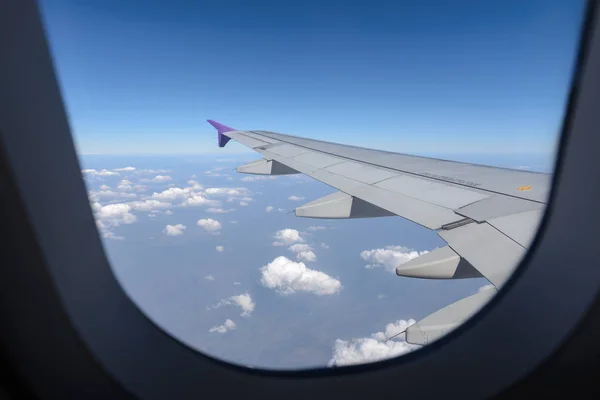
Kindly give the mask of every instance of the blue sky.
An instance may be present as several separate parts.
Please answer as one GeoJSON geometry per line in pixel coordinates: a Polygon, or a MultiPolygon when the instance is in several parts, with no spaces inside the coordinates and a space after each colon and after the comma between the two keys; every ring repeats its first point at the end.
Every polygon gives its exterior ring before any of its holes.
{"type": "Polygon", "coordinates": [[[271,368],[299,368],[370,361],[415,349],[400,338],[386,339],[410,323],[478,290],[488,282],[484,279],[445,281],[398,278],[392,270],[400,263],[444,244],[436,234],[399,217],[328,221],[297,218],[289,213],[294,207],[332,192],[330,187],[302,176],[262,179],[236,174],[234,167],[260,157],[232,140],[225,149],[217,149],[215,131],[205,120],[210,118],[239,129],[261,129],[383,149],[501,166],[550,172],[576,49],[583,2],[574,1],[430,2],[346,3],[305,1],[301,3],[194,2],[54,1],[41,5],[98,229],[118,281],[141,310],[173,336],[211,355],[240,364],[271,368]],[[289,274],[297,274],[305,279],[290,282],[289,274]]]}
{"type": "MultiPolygon", "coordinates": [[[[560,124],[576,47],[583,2],[554,0],[486,2],[471,1],[445,2],[282,2],[144,2],[122,1],[82,2],[58,0],[41,4],[77,144],[82,153],[203,153],[216,151],[214,132],[204,120],[211,118],[239,129],[263,129],[404,152],[424,153],[500,153],[551,154],[560,124]]],[[[228,153],[248,151],[235,143],[224,151],[228,153]]]]}

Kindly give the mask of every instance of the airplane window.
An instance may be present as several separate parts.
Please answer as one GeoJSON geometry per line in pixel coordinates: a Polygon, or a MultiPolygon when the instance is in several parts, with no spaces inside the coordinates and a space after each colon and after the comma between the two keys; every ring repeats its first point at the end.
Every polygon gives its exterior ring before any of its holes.
{"type": "Polygon", "coordinates": [[[368,363],[409,353],[442,337],[479,310],[502,287],[525,254],[544,211],[584,13],[584,1],[476,2],[401,2],[269,4],[186,3],[136,4],[109,1],[92,3],[61,1],[40,4],[98,230],[117,280],[139,309],[170,335],[205,354],[240,365],[271,369],[295,369],[368,363]]]}

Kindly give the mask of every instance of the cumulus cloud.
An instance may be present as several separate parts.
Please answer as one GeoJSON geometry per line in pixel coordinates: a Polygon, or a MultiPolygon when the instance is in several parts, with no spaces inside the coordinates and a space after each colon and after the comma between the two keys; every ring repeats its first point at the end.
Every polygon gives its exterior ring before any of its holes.
{"type": "Polygon", "coordinates": [[[105,191],[110,190],[110,186],[104,184],[100,186],[100,190],[105,191]]]}
{"type": "Polygon", "coordinates": [[[277,231],[274,237],[277,240],[271,244],[275,246],[282,246],[289,245],[300,242],[304,241],[297,230],[287,228],[282,230],[277,231]]]}
{"type": "Polygon", "coordinates": [[[234,282],[233,281],[233,285],[241,285],[241,282],[236,282],[238,281],[234,282]]]}
{"type": "Polygon", "coordinates": [[[293,195],[287,198],[292,201],[300,201],[305,199],[305,197],[301,197],[293,195]]]}
{"type": "Polygon", "coordinates": [[[242,178],[242,181],[246,182],[250,182],[268,180],[274,180],[278,178],[276,176],[268,175],[255,175],[253,176],[249,176],[242,178]]]}
{"type": "Polygon", "coordinates": [[[313,251],[312,247],[306,244],[298,243],[297,244],[291,245],[288,249],[296,254],[297,259],[302,261],[311,262],[316,262],[316,255],[313,251]]]}
{"type": "Polygon", "coordinates": [[[171,203],[154,200],[150,199],[152,200],[136,201],[126,203],[133,209],[137,211],[146,211],[166,209],[171,207],[171,203]]]}
{"type": "Polygon", "coordinates": [[[205,280],[214,281],[215,279],[215,277],[214,276],[209,274],[210,275],[206,275],[204,278],[205,280]]]}
{"type": "Polygon", "coordinates": [[[95,169],[86,169],[82,170],[83,175],[92,176],[104,177],[113,176],[118,176],[119,174],[118,172],[108,171],[110,170],[104,169],[103,169],[99,171],[95,169]]]}
{"type": "Polygon", "coordinates": [[[95,211],[96,219],[101,222],[102,227],[116,227],[122,224],[131,224],[137,221],[137,217],[131,213],[132,209],[128,204],[122,203],[110,204],[103,206],[99,203],[95,203],[91,206],[95,211]]]}
{"type": "Polygon", "coordinates": [[[328,228],[324,226],[311,226],[306,230],[314,232],[317,231],[325,230],[328,228]]]}
{"type": "Polygon", "coordinates": [[[267,206],[265,209],[266,212],[270,212],[274,210],[274,207],[272,206],[267,206]]]}
{"type": "Polygon", "coordinates": [[[481,292],[493,289],[495,286],[491,284],[488,284],[483,286],[478,289],[478,292],[481,292]]]}
{"type": "Polygon", "coordinates": [[[127,166],[129,167],[117,168],[113,170],[115,171],[132,172],[136,170],[136,168],[131,166],[127,166]]]}
{"type": "Polygon", "coordinates": [[[220,222],[219,221],[208,218],[206,219],[201,219],[197,221],[197,225],[201,227],[205,230],[209,232],[212,232],[220,230],[222,226],[220,222]]]}
{"type": "Polygon", "coordinates": [[[242,201],[238,204],[240,204],[240,206],[248,206],[249,204],[248,202],[242,201]]]}
{"type": "Polygon", "coordinates": [[[170,172],[169,170],[159,169],[137,169],[133,172],[136,174],[160,174],[170,172]]]}
{"type": "Polygon", "coordinates": [[[124,237],[115,235],[112,231],[108,231],[103,234],[103,236],[104,238],[114,240],[124,240],[124,237]]]}
{"type": "Polygon", "coordinates": [[[245,196],[249,194],[249,190],[247,188],[243,188],[239,187],[240,188],[209,188],[205,189],[205,193],[208,195],[212,195],[231,196],[245,196]]]}
{"type": "Polygon", "coordinates": [[[366,338],[357,338],[347,341],[339,339],[335,340],[332,356],[329,362],[329,366],[339,366],[361,364],[379,361],[401,355],[420,347],[405,342],[403,332],[408,327],[417,321],[410,319],[408,321],[402,320],[387,324],[384,332],[377,332],[366,338]]]}
{"type": "Polygon", "coordinates": [[[301,261],[310,262],[316,262],[317,258],[315,253],[314,252],[309,250],[310,251],[304,251],[297,254],[297,259],[301,261]]]}
{"type": "Polygon", "coordinates": [[[255,308],[255,304],[248,292],[241,294],[232,296],[226,299],[223,299],[211,308],[217,308],[226,305],[233,305],[241,308],[242,312],[239,316],[246,317],[250,317],[255,308]]]}
{"type": "Polygon", "coordinates": [[[173,187],[165,190],[161,192],[154,192],[151,196],[152,199],[167,201],[183,200],[189,197],[192,193],[192,188],[179,188],[173,187]]]}
{"type": "Polygon", "coordinates": [[[163,232],[168,236],[176,236],[183,235],[184,232],[183,232],[186,228],[186,226],[181,224],[176,224],[178,225],[166,225],[166,226],[163,232]]]}
{"type": "Polygon", "coordinates": [[[222,214],[229,213],[235,211],[235,209],[231,208],[230,209],[216,208],[211,207],[211,208],[206,209],[207,212],[212,213],[222,214]]]}
{"type": "Polygon", "coordinates": [[[216,251],[219,252],[223,252],[224,250],[224,246],[218,245],[220,246],[216,246],[216,251]]]}
{"type": "Polygon", "coordinates": [[[368,262],[365,268],[370,269],[384,266],[383,267],[389,271],[395,273],[395,268],[404,263],[428,252],[429,251],[418,252],[402,246],[388,246],[384,249],[363,250],[360,255],[362,259],[368,262]]]}
{"type": "Polygon", "coordinates": [[[321,247],[324,249],[328,249],[330,248],[328,244],[327,246],[327,244],[323,242],[322,244],[321,242],[321,247]]]}
{"type": "Polygon", "coordinates": [[[227,332],[228,331],[236,329],[236,325],[235,322],[227,318],[223,325],[218,325],[213,327],[209,329],[209,332],[213,333],[214,332],[223,334],[227,332]]]}
{"type": "Polygon", "coordinates": [[[290,295],[299,292],[305,292],[317,295],[332,295],[340,292],[342,288],[341,282],[323,272],[311,269],[301,262],[295,262],[285,257],[281,256],[276,258],[269,264],[260,268],[261,276],[261,284],[266,287],[274,290],[281,295],[290,295]]]}
{"type": "Polygon", "coordinates": [[[162,182],[171,181],[172,179],[172,177],[167,175],[156,175],[152,180],[156,182],[162,182]]]}
{"type": "Polygon", "coordinates": [[[123,199],[132,198],[136,198],[137,196],[136,194],[132,193],[116,192],[109,189],[111,188],[105,189],[108,187],[105,185],[103,185],[100,191],[90,191],[88,195],[89,199],[93,201],[97,201],[103,198],[106,199],[115,199],[119,198],[123,199]]]}
{"type": "Polygon", "coordinates": [[[117,187],[118,190],[121,190],[128,191],[132,189],[133,182],[130,181],[126,179],[122,179],[124,180],[121,180],[117,187]]]}

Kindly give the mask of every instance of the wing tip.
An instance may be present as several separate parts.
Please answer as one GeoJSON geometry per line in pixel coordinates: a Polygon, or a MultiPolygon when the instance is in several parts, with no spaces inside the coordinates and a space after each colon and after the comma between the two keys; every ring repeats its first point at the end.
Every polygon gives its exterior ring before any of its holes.
{"type": "Polygon", "coordinates": [[[218,146],[221,147],[225,147],[225,146],[230,139],[231,138],[223,134],[230,131],[234,131],[236,130],[232,128],[210,119],[207,119],[207,122],[210,124],[217,130],[218,134],[218,146]]]}

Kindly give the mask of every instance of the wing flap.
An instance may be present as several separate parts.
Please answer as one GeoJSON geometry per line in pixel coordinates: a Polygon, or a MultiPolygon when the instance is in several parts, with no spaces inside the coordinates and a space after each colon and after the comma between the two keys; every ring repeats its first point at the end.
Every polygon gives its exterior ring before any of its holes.
{"type": "Polygon", "coordinates": [[[446,231],[439,231],[438,233],[456,253],[465,259],[496,287],[500,287],[508,278],[521,260],[525,253],[525,248],[487,223],[472,223],[446,231]]]}
{"type": "Polygon", "coordinates": [[[486,221],[491,225],[527,249],[536,233],[542,216],[542,210],[535,210],[527,212],[509,215],[491,219],[486,221]]]}
{"type": "Polygon", "coordinates": [[[425,345],[430,343],[445,335],[456,328],[482,308],[496,293],[496,289],[492,288],[487,290],[482,291],[451,304],[429,315],[406,329],[406,342],[413,344],[425,345]]]}

